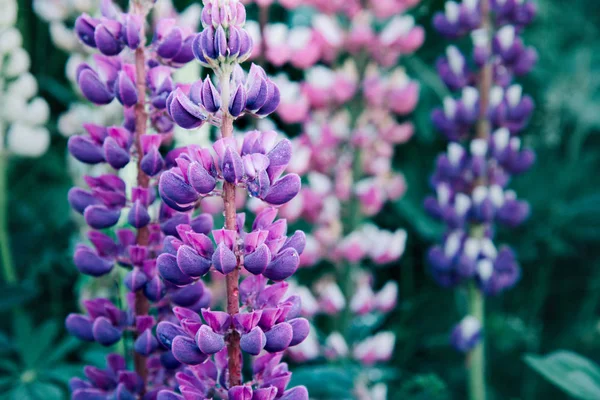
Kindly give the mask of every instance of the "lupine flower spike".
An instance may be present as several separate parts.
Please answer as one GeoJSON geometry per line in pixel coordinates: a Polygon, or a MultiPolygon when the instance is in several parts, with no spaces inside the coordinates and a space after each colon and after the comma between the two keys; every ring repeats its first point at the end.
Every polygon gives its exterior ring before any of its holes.
{"type": "Polygon", "coordinates": [[[73,258],[81,273],[95,277],[111,274],[128,290],[123,309],[105,298],[84,301],[85,313],[68,315],[66,327],[75,337],[108,346],[133,337],[133,357],[109,355],[106,370],[85,367],[86,380],[75,378],[71,381],[72,399],[108,398],[137,399],[209,398],[308,399],[305,387],[286,389],[290,376],[280,352],[299,344],[308,336],[309,323],[299,315],[299,296],[285,295],[288,287],[284,280],[294,274],[305,246],[305,235],[299,231],[288,236],[285,220],[275,220],[278,207],[294,198],[300,189],[299,176],[283,173],[291,157],[290,141],[276,141],[273,132],[250,132],[241,146],[232,136],[233,119],[245,113],[261,117],[274,111],[279,101],[279,91],[260,68],[254,66],[247,76],[238,64],[249,54],[252,43],[244,29],[245,9],[238,1],[205,2],[201,17],[205,28],[200,35],[178,25],[174,19],[163,19],[156,22],[153,40],[146,44],[146,18],[152,7],[152,1],[132,1],[129,12],[122,12],[109,1],[102,1],[100,16],[81,15],[74,26],[81,44],[98,50],[92,63],[83,63],[77,68],[76,81],[84,97],[96,105],[121,104],[124,123],[110,126],[88,123],[82,127],[86,134],[70,137],[68,148],[74,157],[85,164],[107,164],[117,173],[131,166],[138,171],[133,186],[115,172],[85,177],[86,188],[73,188],[69,193],[69,202],[92,229],[88,232],[89,244],[78,244],[73,258]],[[188,128],[210,123],[221,127],[222,137],[209,149],[193,145],[164,154],[162,148],[169,144],[174,124],[188,128]],[[271,206],[255,218],[251,231],[244,230],[245,215],[235,213],[235,187],[244,188],[271,206]],[[175,83],[173,71],[196,58],[203,63],[215,67],[218,80],[215,84],[208,77],[190,86],[175,83]],[[211,293],[201,280],[210,270],[225,275],[228,283],[228,313],[211,309],[211,293]],[[214,222],[211,214],[196,212],[200,199],[224,195],[226,222],[224,229],[213,229],[214,222]],[[241,375],[242,351],[257,357],[254,362],[255,379],[245,385],[241,375]],[[239,274],[242,266],[250,275],[239,286],[239,274]],[[124,362],[133,358],[133,369],[124,362]]]}
{"type": "Polygon", "coordinates": [[[493,240],[497,224],[513,228],[526,220],[530,211],[527,202],[518,199],[514,191],[507,189],[511,176],[525,172],[535,162],[532,150],[523,147],[519,134],[526,126],[533,108],[533,102],[513,80],[529,71],[537,59],[535,50],[524,45],[518,34],[533,18],[536,9],[531,1],[515,1],[465,0],[461,3],[447,1],[445,10],[434,17],[434,26],[443,35],[451,39],[470,35],[473,43],[470,55],[452,44],[436,64],[442,81],[457,95],[444,99],[443,108],[434,110],[432,114],[433,123],[449,142],[447,151],[438,157],[431,183],[436,194],[426,199],[425,207],[430,214],[446,223],[448,229],[441,244],[430,248],[429,259],[434,278],[445,288],[465,284],[469,287],[469,314],[452,331],[451,342],[460,351],[470,353],[470,383],[469,391],[471,399],[485,399],[483,338],[484,316],[484,296],[497,294],[514,286],[520,277],[520,271],[514,252],[507,246],[497,247],[493,240]]]}

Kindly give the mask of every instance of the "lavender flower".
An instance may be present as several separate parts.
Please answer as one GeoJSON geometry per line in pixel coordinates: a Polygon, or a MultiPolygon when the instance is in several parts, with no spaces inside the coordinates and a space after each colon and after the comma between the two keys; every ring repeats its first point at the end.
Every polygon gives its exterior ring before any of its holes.
{"type": "Polygon", "coordinates": [[[448,226],[442,244],[431,247],[428,256],[434,278],[443,286],[450,287],[465,283],[469,286],[469,314],[453,331],[450,342],[461,352],[470,352],[471,398],[485,399],[483,346],[481,342],[484,319],[484,295],[495,295],[514,286],[520,277],[520,270],[514,252],[507,246],[498,247],[493,242],[497,225],[518,226],[526,220],[530,212],[529,205],[508,188],[511,176],[522,173],[531,167],[535,158],[532,151],[523,147],[519,135],[526,125],[533,109],[533,102],[530,97],[522,95],[522,87],[513,83],[513,78],[529,72],[536,60],[535,50],[526,47],[517,34],[533,18],[534,8],[530,2],[475,0],[465,0],[459,4],[448,0],[444,13],[438,13],[434,19],[434,25],[439,32],[448,38],[457,38],[470,34],[473,42],[472,58],[454,46],[449,46],[445,54],[437,61],[437,69],[446,86],[459,95],[444,99],[443,108],[432,111],[432,122],[449,141],[447,151],[438,157],[431,183],[436,194],[425,199],[425,208],[433,216],[443,221],[448,226]]]}
{"type": "Polygon", "coordinates": [[[185,223],[177,225],[164,240],[163,252],[156,260],[157,269],[165,282],[184,288],[195,283],[212,270],[225,276],[227,291],[227,312],[203,308],[200,315],[188,308],[174,307],[175,319],[161,321],[157,328],[158,341],[186,368],[176,378],[181,396],[170,390],[161,391],[158,399],[177,399],[188,396],[239,399],[265,398],[308,399],[308,392],[302,387],[286,390],[291,374],[280,360],[283,351],[304,341],[309,333],[309,322],[300,316],[300,299],[296,296],[285,296],[288,286],[284,281],[298,269],[306,238],[301,231],[287,236],[287,224],[284,219],[276,220],[277,209],[269,206],[257,215],[249,231],[245,231],[245,214],[235,212],[236,189],[240,189],[271,206],[280,206],[292,200],[300,191],[300,178],[295,174],[282,175],[292,156],[291,142],[285,140],[277,141],[275,132],[253,131],[245,134],[240,144],[233,135],[233,121],[245,114],[263,117],[273,112],[279,103],[279,90],[260,67],[253,65],[247,75],[238,64],[250,56],[252,41],[244,28],[245,8],[236,0],[204,1],[202,16],[203,31],[193,38],[192,47],[195,58],[215,71],[217,84],[209,78],[195,82],[186,90],[177,88],[166,98],[165,108],[175,123],[186,129],[196,128],[208,122],[220,128],[221,136],[210,148],[192,145],[178,151],[167,171],[160,175],[159,194],[168,208],[183,213],[193,210],[204,199],[216,196],[223,197],[225,222],[223,229],[212,229],[212,224],[201,229],[185,223]],[[255,356],[252,382],[245,385],[242,374],[242,351],[255,356]],[[239,283],[242,267],[251,275],[239,283]],[[276,283],[267,285],[268,278],[276,283]]]}
{"type": "Polygon", "coordinates": [[[191,60],[191,32],[186,36],[190,38],[169,55],[161,50],[163,30],[168,23],[157,24],[157,32],[152,43],[145,44],[145,20],[153,3],[133,1],[129,13],[123,13],[109,1],[103,1],[100,17],[80,16],[75,25],[76,33],[83,44],[99,50],[102,54],[95,55],[95,64],[82,63],[77,69],[77,83],[85,98],[98,105],[110,104],[115,98],[123,106],[121,124],[106,127],[98,124],[84,124],[86,134],[70,137],[68,147],[74,157],[85,164],[106,164],[117,171],[132,167],[138,172],[136,182],[132,183],[112,172],[97,176],[85,176],[85,181],[89,189],[73,188],[69,193],[69,201],[74,210],[81,214],[92,229],[87,233],[91,245],[79,244],[75,250],[74,263],[81,272],[95,277],[110,274],[121,280],[128,292],[123,310],[105,298],[84,301],[86,314],[70,314],[66,322],[67,329],[78,338],[108,346],[133,335],[133,355],[135,372],[129,370],[120,356],[109,356],[107,371],[86,368],[87,381],[74,380],[71,386],[73,399],[113,396],[127,398],[155,397],[158,391],[172,386],[173,377],[181,364],[170,351],[161,347],[155,332],[156,321],[174,318],[173,307],[185,307],[197,311],[210,306],[211,294],[200,281],[183,289],[163,280],[159,276],[156,257],[162,252],[164,235],[172,233],[175,225],[186,224],[202,232],[212,229],[212,219],[179,212],[162,203],[155,193],[159,177],[177,155],[161,155],[161,145],[170,140],[174,124],[166,111],[166,100],[175,87],[172,77],[173,69],[191,60]],[[102,230],[116,227],[114,236],[102,230]],[[120,276],[116,271],[117,266],[128,271],[120,276]]]}

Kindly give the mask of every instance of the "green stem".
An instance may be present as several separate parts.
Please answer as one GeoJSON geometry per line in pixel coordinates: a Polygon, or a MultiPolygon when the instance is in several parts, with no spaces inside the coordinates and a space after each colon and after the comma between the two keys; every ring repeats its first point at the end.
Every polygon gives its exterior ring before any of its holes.
{"type": "MultiPolygon", "coordinates": [[[[9,284],[13,284],[17,282],[17,278],[12,260],[12,257],[9,238],[8,223],[8,153],[0,151],[0,248],[3,276],[4,281],[9,284]]],[[[0,134],[0,141],[2,137],[0,134]]]]}
{"type": "MultiPolygon", "coordinates": [[[[346,301],[346,306],[342,312],[337,322],[337,330],[341,332],[348,327],[351,317],[350,302],[354,293],[353,276],[353,272],[360,268],[360,263],[344,261],[341,266],[338,277],[339,284],[346,301]]],[[[356,195],[352,193],[350,198],[344,206],[345,215],[343,229],[344,236],[348,235],[358,228],[361,224],[364,218],[361,213],[360,202],[356,195]]],[[[350,128],[355,130],[359,118],[362,113],[364,107],[363,100],[363,94],[359,88],[350,103],[348,107],[351,116],[350,123],[350,128]]],[[[352,182],[355,183],[363,176],[362,165],[362,158],[360,148],[352,148],[352,182]]],[[[363,82],[369,60],[368,56],[366,52],[362,52],[356,59],[357,68],[359,77],[357,82],[363,82]]]]}
{"type": "MultiPolygon", "coordinates": [[[[469,352],[467,361],[468,367],[468,387],[470,400],[486,400],[485,367],[485,342],[483,336],[474,349],[469,352]]],[[[481,290],[476,286],[475,282],[470,282],[468,286],[468,300],[469,314],[480,320],[482,331],[484,331],[485,323],[485,299],[481,290]]]]}
{"type": "MultiPolygon", "coordinates": [[[[340,288],[345,297],[346,302],[346,306],[340,317],[338,330],[340,331],[348,327],[351,317],[350,302],[354,293],[353,276],[353,272],[360,267],[360,263],[352,262],[345,260],[342,265],[342,269],[340,272],[340,288]]],[[[360,203],[356,196],[352,195],[345,208],[347,213],[345,217],[346,222],[344,225],[344,235],[348,235],[360,226],[362,219],[360,207],[360,203]]],[[[361,152],[357,149],[353,155],[352,174],[354,183],[361,175],[361,152]]]]}

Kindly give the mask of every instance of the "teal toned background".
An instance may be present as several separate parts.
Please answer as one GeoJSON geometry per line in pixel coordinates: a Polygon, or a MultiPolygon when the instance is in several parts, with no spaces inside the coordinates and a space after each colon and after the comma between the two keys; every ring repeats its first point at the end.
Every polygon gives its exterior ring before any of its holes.
{"type": "MultiPolygon", "coordinates": [[[[487,324],[489,388],[494,399],[561,399],[567,397],[528,368],[522,358],[527,353],[547,353],[558,348],[571,350],[600,361],[600,17],[597,2],[586,0],[538,0],[539,15],[524,34],[525,42],[539,50],[539,64],[522,82],[525,91],[535,99],[536,109],[524,139],[538,153],[535,168],[512,183],[519,196],[530,201],[533,212],[530,220],[517,230],[499,232],[499,240],[514,246],[522,265],[522,279],[516,288],[488,302],[487,324]]],[[[37,382],[38,393],[46,393],[46,398],[63,398],[65,386],[48,383],[68,380],[83,362],[102,358],[97,346],[85,347],[67,337],[63,325],[64,316],[77,309],[78,288],[82,283],[70,259],[78,235],[65,197],[72,184],[66,170],[66,141],[56,130],[56,118],[76,98],[64,76],[66,54],[52,48],[47,26],[34,15],[29,1],[20,1],[19,26],[32,59],[32,72],[38,80],[41,95],[49,101],[52,111],[52,146],[41,159],[11,159],[9,174],[9,233],[20,285],[0,287],[0,375],[0,384],[16,377],[26,383],[37,382]],[[13,312],[18,303],[22,311],[13,312]]],[[[393,363],[400,371],[390,383],[390,399],[465,399],[463,357],[447,345],[448,331],[460,317],[461,295],[435,286],[428,273],[425,258],[427,248],[440,236],[442,227],[425,215],[421,205],[429,190],[427,182],[436,154],[444,148],[444,141],[431,127],[429,115],[432,108],[439,105],[445,90],[432,67],[447,43],[431,29],[432,13],[443,8],[443,0],[425,0],[413,12],[418,22],[428,30],[426,44],[414,55],[405,60],[410,75],[422,83],[421,101],[413,117],[418,131],[409,143],[398,148],[396,164],[405,174],[409,187],[406,197],[395,204],[388,204],[376,221],[386,228],[404,227],[408,232],[407,251],[398,265],[375,272],[400,282],[400,301],[397,309],[384,324],[398,336],[393,363]]],[[[29,398],[23,391],[10,395],[17,400],[29,398]]],[[[189,2],[177,1],[181,8],[189,2]]]]}

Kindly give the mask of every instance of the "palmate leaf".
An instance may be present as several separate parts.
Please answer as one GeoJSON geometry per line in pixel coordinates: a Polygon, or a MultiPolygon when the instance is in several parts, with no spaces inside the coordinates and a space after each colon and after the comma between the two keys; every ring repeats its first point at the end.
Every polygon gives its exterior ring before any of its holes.
{"type": "Polygon", "coordinates": [[[0,312],[4,312],[12,308],[23,304],[35,297],[38,291],[31,282],[23,282],[23,283],[7,285],[2,283],[0,286],[0,312]]]}
{"type": "Polygon", "coordinates": [[[307,366],[295,369],[292,378],[290,386],[305,385],[312,397],[325,400],[334,399],[338,400],[353,399],[352,391],[354,386],[354,379],[358,371],[357,368],[350,366],[307,366]]]}
{"type": "Polygon", "coordinates": [[[557,386],[575,398],[585,400],[595,400],[600,399],[600,367],[586,358],[572,352],[563,350],[559,350],[546,356],[526,355],[524,361],[532,368],[539,373],[550,382],[557,386]]]}
{"type": "Polygon", "coordinates": [[[29,391],[33,399],[40,400],[60,400],[64,398],[65,392],[61,388],[56,385],[50,383],[42,382],[37,381],[29,385],[29,391]]]}
{"type": "Polygon", "coordinates": [[[59,333],[59,323],[55,320],[49,320],[34,329],[39,334],[35,335],[35,340],[31,341],[27,346],[20,349],[23,361],[26,366],[32,368],[38,366],[38,362],[43,355],[48,351],[49,351],[55,342],[59,333]]]}
{"type": "Polygon", "coordinates": [[[53,367],[49,368],[40,372],[40,376],[45,380],[54,382],[62,384],[68,387],[69,380],[74,377],[82,376],[83,372],[83,365],[63,364],[53,367]]]}
{"type": "Polygon", "coordinates": [[[58,345],[52,347],[49,354],[39,361],[39,366],[51,366],[62,360],[70,353],[74,351],[81,346],[82,342],[76,338],[72,336],[68,336],[61,341],[58,345]]]}

